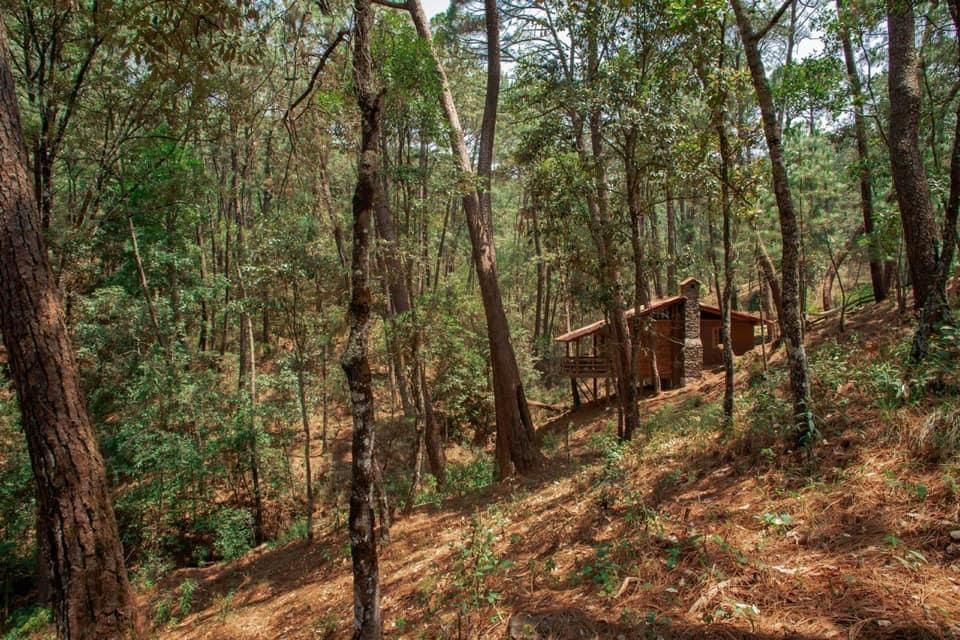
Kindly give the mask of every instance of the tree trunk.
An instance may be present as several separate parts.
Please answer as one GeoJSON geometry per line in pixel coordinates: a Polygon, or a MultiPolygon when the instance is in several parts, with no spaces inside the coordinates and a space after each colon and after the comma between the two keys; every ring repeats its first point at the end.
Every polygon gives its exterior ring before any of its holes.
{"type": "MultiPolygon", "coordinates": [[[[954,139],[951,156],[949,193],[944,207],[945,211],[942,235],[942,252],[939,258],[935,284],[922,310],[920,320],[913,341],[910,358],[915,362],[919,362],[925,358],[928,348],[928,339],[938,321],[952,322],[953,318],[945,298],[946,284],[949,278],[949,272],[957,246],[957,227],[960,210],[960,105],[956,107],[954,139]]],[[[949,0],[948,5],[955,29],[955,35],[960,39],[960,3],[956,0],[949,0]]],[[[958,52],[958,68],[960,68],[960,52],[958,52]]]]}
{"type": "Polygon", "coordinates": [[[762,241],[757,235],[756,258],[765,287],[766,294],[764,296],[763,301],[766,306],[766,310],[769,319],[772,316],[774,311],[778,321],[778,325],[781,335],[783,332],[782,326],[779,322],[783,315],[782,310],[782,297],[779,283],[776,276],[776,270],[762,241]]]}
{"type": "Polygon", "coordinates": [[[0,32],[0,271],[0,330],[8,353],[11,374],[19,398],[22,423],[37,485],[39,545],[45,550],[53,589],[53,613],[59,638],[74,640],[116,638],[137,635],[138,620],[127,576],[102,457],[99,452],[94,429],[81,394],[81,386],[60,300],[41,231],[37,205],[28,174],[25,148],[5,33],[0,32]]]}
{"type": "Polygon", "coordinates": [[[319,191],[320,199],[329,219],[339,261],[343,269],[347,269],[347,256],[342,226],[333,205],[333,201],[330,189],[329,176],[327,165],[327,148],[324,144],[319,155],[319,191]]]}
{"type": "MultiPolygon", "coordinates": [[[[622,440],[630,440],[639,426],[639,412],[637,402],[637,378],[633,358],[633,346],[626,315],[626,305],[614,235],[614,228],[609,209],[609,190],[607,179],[600,110],[593,108],[589,115],[590,153],[588,157],[582,134],[578,132],[578,149],[582,161],[593,168],[594,190],[587,198],[590,215],[590,228],[597,250],[602,285],[607,289],[607,305],[612,342],[608,347],[613,350],[613,358],[617,377],[618,399],[623,418],[622,440]]],[[[591,86],[598,76],[598,16],[589,14],[586,19],[591,22],[587,34],[587,83],[591,86]]]]}
{"type": "Polygon", "coordinates": [[[844,8],[844,0],[836,0],[839,23],[839,35],[844,56],[847,77],[854,108],[854,126],[859,165],[860,201],[865,233],[868,237],[869,265],[875,302],[880,302],[887,298],[887,288],[881,256],[881,248],[879,238],[874,230],[872,184],[867,133],[863,107],[863,98],[860,79],[850,35],[850,23],[853,19],[852,13],[844,8]]]}
{"type": "MultiPolygon", "coordinates": [[[[634,306],[637,311],[643,306],[650,304],[651,298],[650,289],[645,266],[645,257],[643,248],[644,232],[644,217],[640,200],[640,183],[639,172],[636,165],[636,154],[637,128],[633,127],[625,133],[624,148],[624,155],[628,210],[631,221],[631,239],[634,267],[634,306]]],[[[659,394],[662,389],[657,358],[658,338],[655,321],[645,318],[634,324],[642,331],[643,338],[636,336],[633,350],[636,370],[636,363],[642,353],[648,354],[651,362],[651,380],[654,394],[659,394]]],[[[642,382],[637,374],[637,385],[642,382]]]]}
{"type": "Polygon", "coordinates": [[[676,295],[679,289],[678,282],[677,267],[676,244],[676,217],[672,187],[672,176],[668,175],[665,182],[667,234],[666,240],[667,248],[667,280],[666,291],[667,295],[676,295]]]}
{"type": "Polygon", "coordinates": [[[887,0],[887,18],[889,45],[889,62],[888,83],[890,100],[889,119],[889,139],[891,171],[897,197],[914,295],[914,309],[921,310],[930,294],[945,299],[944,291],[938,289],[937,276],[939,261],[937,246],[937,229],[918,139],[921,97],[918,72],[918,59],[915,44],[915,20],[913,4],[902,0],[887,0]]]}
{"type": "Polygon", "coordinates": [[[475,180],[470,158],[451,88],[441,61],[434,47],[427,17],[419,0],[409,0],[406,5],[419,36],[428,43],[441,86],[441,105],[449,125],[451,148],[463,183],[479,185],[477,191],[469,190],[463,194],[463,203],[473,250],[473,256],[486,318],[491,361],[497,430],[496,456],[498,476],[502,479],[514,473],[529,473],[540,466],[542,458],[536,445],[534,430],[525,397],[500,291],[491,223],[488,184],[491,170],[500,76],[499,25],[495,0],[485,0],[488,41],[488,63],[487,86],[477,176],[481,180],[475,180]]]}
{"type": "Polygon", "coordinates": [[[800,297],[800,230],[790,188],[782,144],[782,133],[778,123],[771,90],[759,48],[759,37],[753,32],[748,15],[739,0],[731,0],[761,111],[764,133],[770,158],[773,184],[779,215],[782,245],[781,277],[782,281],[780,320],[782,336],[786,346],[793,400],[794,421],[798,444],[809,445],[813,443],[816,433],[810,399],[810,381],[803,338],[802,313],[800,297]]]}
{"type": "Polygon", "coordinates": [[[724,20],[721,27],[720,50],[718,58],[718,88],[715,114],[720,156],[720,179],[722,222],[723,262],[724,280],[722,290],[718,287],[718,292],[721,311],[721,334],[725,377],[723,407],[725,424],[728,429],[733,427],[735,382],[734,357],[732,345],[732,327],[731,314],[733,302],[734,278],[734,263],[732,229],[732,210],[730,176],[730,167],[735,159],[730,144],[727,123],[727,108],[728,92],[723,73],[726,49],[726,25],[724,20]]]}
{"type": "Polygon", "coordinates": [[[724,278],[721,302],[721,332],[723,343],[723,358],[725,378],[723,408],[726,423],[729,428],[733,426],[735,373],[734,366],[734,355],[732,345],[732,327],[731,314],[733,302],[734,278],[734,266],[732,228],[732,216],[729,180],[729,167],[732,156],[725,123],[725,109],[721,109],[718,127],[721,161],[721,193],[723,224],[723,256],[724,278]]]}
{"type": "Polygon", "coordinates": [[[353,640],[379,640],[382,635],[378,551],[373,500],[378,471],[375,460],[374,396],[368,356],[369,322],[371,299],[369,284],[369,259],[370,225],[375,206],[379,160],[379,137],[381,98],[373,86],[370,40],[373,18],[370,0],[354,0],[354,48],[353,63],[358,106],[361,118],[361,139],[357,182],[353,198],[353,242],[351,276],[351,296],[348,312],[350,332],[341,363],[350,389],[353,423],[349,527],[353,568],[354,617],[353,640]]]}
{"type": "Polygon", "coordinates": [[[297,359],[297,374],[298,396],[302,426],[304,434],[304,459],[306,482],[306,517],[307,543],[313,543],[313,535],[314,497],[311,452],[311,431],[306,399],[306,387],[304,371],[305,364],[300,353],[297,359]]]}
{"type": "MultiPolygon", "coordinates": [[[[432,408],[422,404],[432,397],[428,388],[423,388],[427,383],[421,360],[421,346],[423,342],[423,333],[417,318],[408,286],[408,269],[398,250],[398,238],[392,211],[388,205],[386,188],[382,186],[383,191],[376,206],[376,226],[382,241],[382,255],[385,268],[384,275],[388,285],[388,291],[394,315],[404,317],[406,321],[414,323],[409,349],[412,369],[409,375],[404,369],[401,356],[396,356],[398,380],[404,400],[404,412],[408,413],[407,404],[412,400],[417,407],[412,416],[418,433],[424,432],[425,438],[417,438],[418,442],[424,442],[429,449],[428,458],[431,474],[442,484],[445,471],[445,457],[432,408]]],[[[399,352],[396,336],[391,336],[391,342],[399,352]]],[[[418,452],[416,459],[421,460],[418,452]]]]}

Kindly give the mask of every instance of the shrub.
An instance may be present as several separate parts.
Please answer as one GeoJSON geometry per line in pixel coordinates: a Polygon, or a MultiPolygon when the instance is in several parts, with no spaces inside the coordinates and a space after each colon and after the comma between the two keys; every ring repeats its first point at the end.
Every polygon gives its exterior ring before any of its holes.
{"type": "Polygon", "coordinates": [[[511,561],[502,559],[497,555],[495,547],[498,537],[491,525],[496,523],[489,520],[479,513],[475,513],[472,517],[466,540],[455,548],[454,575],[453,582],[460,609],[466,611],[493,604],[499,599],[499,594],[489,588],[488,581],[490,577],[511,565],[511,561]]]}
{"type": "MultiPolygon", "coordinates": [[[[38,607],[31,607],[14,610],[3,625],[8,629],[1,640],[20,640],[33,637],[51,624],[52,620],[51,614],[49,609],[38,607]]],[[[49,637],[53,638],[52,633],[49,637]]]]}
{"type": "Polygon", "coordinates": [[[198,584],[195,580],[187,579],[180,586],[178,592],[178,618],[186,617],[191,611],[195,594],[198,584]]]}
{"type": "Polygon", "coordinates": [[[231,508],[223,508],[213,516],[212,526],[215,535],[214,544],[214,550],[225,560],[233,560],[239,558],[251,548],[253,541],[252,516],[247,510],[231,508]]]}
{"type": "Polygon", "coordinates": [[[299,518],[292,522],[287,529],[285,529],[271,545],[277,547],[285,545],[295,541],[306,540],[308,532],[306,518],[299,518]]]}

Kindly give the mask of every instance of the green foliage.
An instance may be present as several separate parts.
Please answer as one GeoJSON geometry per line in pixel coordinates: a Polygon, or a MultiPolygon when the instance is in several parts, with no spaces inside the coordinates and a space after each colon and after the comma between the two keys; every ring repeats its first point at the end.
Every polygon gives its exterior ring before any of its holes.
{"type": "Polygon", "coordinates": [[[3,368],[0,368],[0,449],[3,453],[0,457],[0,598],[10,597],[17,584],[24,585],[32,584],[35,573],[35,494],[31,466],[24,436],[19,427],[19,412],[17,402],[12,388],[3,377],[3,368]]]}
{"type": "Polygon", "coordinates": [[[225,507],[219,510],[211,517],[210,526],[214,533],[213,547],[219,557],[229,561],[239,558],[251,548],[253,541],[253,517],[248,510],[225,507]]]}
{"type": "Polygon", "coordinates": [[[142,588],[147,589],[151,588],[165,575],[173,568],[173,564],[169,558],[162,556],[155,552],[146,555],[135,574],[134,581],[142,588]]]}
{"type": "Polygon", "coordinates": [[[486,371],[488,345],[484,330],[470,325],[465,314],[470,311],[461,307],[462,301],[449,293],[428,296],[417,302],[430,311],[425,314],[424,321],[431,337],[426,346],[426,354],[437,371],[431,388],[436,410],[448,424],[451,436],[483,440],[491,430],[493,411],[492,395],[487,386],[486,375],[479,373],[486,371]]]}
{"type": "Polygon", "coordinates": [[[307,521],[305,518],[299,518],[292,522],[289,527],[284,530],[270,545],[276,547],[284,546],[292,542],[300,541],[306,539],[308,534],[307,521]]]}
{"type": "Polygon", "coordinates": [[[189,614],[193,606],[194,598],[198,585],[196,581],[192,579],[187,579],[178,587],[177,614],[177,618],[183,618],[189,614]]]}
{"type": "Polygon", "coordinates": [[[619,566],[612,557],[612,545],[608,543],[600,543],[594,547],[594,556],[592,560],[586,563],[579,569],[578,573],[581,578],[600,586],[605,595],[610,596],[615,592],[618,586],[618,576],[619,566]]]}
{"type": "Polygon", "coordinates": [[[15,610],[9,616],[0,626],[0,631],[6,629],[0,640],[25,640],[29,638],[37,638],[39,632],[49,631],[41,637],[53,639],[55,635],[49,630],[52,623],[52,616],[49,609],[41,607],[29,607],[15,610]]]}
{"type": "Polygon", "coordinates": [[[153,605],[153,615],[152,620],[155,627],[163,627],[170,623],[173,619],[173,605],[172,598],[167,595],[163,595],[156,600],[153,605]]]}
{"type": "Polygon", "coordinates": [[[626,472],[624,465],[625,459],[630,449],[630,443],[619,439],[610,427],[601,432],[593,435],[589,441],[590,448],[600,456],[602,461],[602,467],[600,482],[604,484],[612,484],[622,479],[626,472]]]}
{"type": "Polygon", "coordinates": [[[502,528],[503,524],[496,514],[486,516],[478,512],[471,517],[470,526],[466,533],[464,541],[456,546],[454,554],[454,561],[452,578],[455,597],[459,608],[464,612],[495,604],[501,595],[489,587],[489,580],[502,570],[508,568],[513,563],[500,557],[495,548],[500,536],[496,533],[495,528],[502,528]]]}
{"type": "Polygon", "coordinates": [[[757,454],[766,449],[778,449],[789,442],[793,441],[792,411],[788,401],[780,394],[786,380],[783,370],[771,369],[767,373],[760,372],[750,378],[750,385],[743,395],[740,405],[746,419],[742,421],[745,425],[745,429],[739,436],[738,443],[743,453],[757,454]]]}
{"type": "Polygon", "coordinates": [[[781,513],[770,512],[766,512],[761,515],[754,517],[758,520],[767,528],[773,530],[779,534],[783,534],[791,528],[793,524],[793,519],[791,515],[785,512],[781,513]]]}

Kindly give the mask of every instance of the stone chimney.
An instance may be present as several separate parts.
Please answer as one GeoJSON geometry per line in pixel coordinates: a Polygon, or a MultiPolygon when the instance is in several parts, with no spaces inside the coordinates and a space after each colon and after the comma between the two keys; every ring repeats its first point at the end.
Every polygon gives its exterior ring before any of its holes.
{"type": "Polygon", "coordinates": [[[684,386],[693,380],[701,376],[703,365],[703,348],[701,338],[700,289],[701,283],[693,277],[688,277],[680,283],[680,294],[685,298],[682,304],[683,316],[681,339],[682,346],[678,364],[678,371],[679,385],[684,386]]]}

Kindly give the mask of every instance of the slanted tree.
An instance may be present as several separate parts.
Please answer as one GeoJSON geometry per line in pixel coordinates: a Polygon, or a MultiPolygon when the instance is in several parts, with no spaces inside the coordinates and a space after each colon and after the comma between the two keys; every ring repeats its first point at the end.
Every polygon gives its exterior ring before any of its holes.
{"type": "Polygon", "coordinates": [[[843,0],[836,0],[838,19],[838,32],[843,53],[848,84],[853,105],[854,129],[859,166],[858,171],[861,210],[864,224],[864,232],[867,236],[869,255],[869,265],[874,298],[877,303],[887,298],[887,285],[881,260],[879,239],[875,231],[872,181],[866,123],[863,106],[864,100],[859,72],[850,34],[853,13],[843,0]]]}
{"type": "Polygon", "coordinates": [[[806,353],[803,341],[800,260],[801,231],[791,192],[782,141],[782,134],[773,100],[773,96],[760,51],[761,40],[778,21],[795,0],[787,0],[761,30],[755,30],[751,18],[740,0],[730,0],[737,22],[759,106],[771,167],[773,187],[779,215],[782,248],[781,267],[781,304],[778,310],[783,342],[786,346],[790,375],[795,427],[798,443],[810,445],[816,433],[810,400],[810,384],[806,353]]]}
{"type": "MultiPolygon", "coordinates": [[[[601,109],[597,106],[591,108],[588,116],[589,154],[582,132],[577,132],[577,148],[583,163],[592,168],[594,190],[587,195],[591,235],[596,246],[602,282],[606,289],[606,309],[610,324],[614,367],[617,378],[617,389],[622,418],[621,439],[630,440],[639,426],[639,412],[637,402],[637,380],[632,339],[626,315],[626,306],[621,273],[621,265],[614,237],[614,228],[610,207],[601,109]]],[[[603,14],[597,3],[591,3],[586,18],[586,32],[587,88],[594,90],[599,80],[599,31],[603,14]]]]}
{"type": "Polygon", "coordinates": [[[487,37],[487,81],[476,173],[473,168],[465,137],[446,72],[434,46],[428,19],[420,0],[395,1],[391,0],[375,0],[379,5],[408,10],[419,36],[428,44],[440,82],[440,102],[449,126],[450,144],[457,168],[461,175],[462,199],[473,250],[473,258],[485,313],[490,354],[497,430],[496,443],[496,457],[498,476],[502,479],[516,473],[529,473],[540,466],[542,457],[536,444],[534,429],[521,379],[502,298],[496,264],[489,194],[489,182],[492,169],[493,149],[500,80],[499,19],[495,0],[485,0],[485,22],[487,37]]]}
{"type": "Polygon", "coordinates": [[[38,534],[52,581],[53,609],[58,637],[73,640],[132,637],[137,627],[137,618],[109,492],[104,464],[82,393],[60,297],[49,262],[36,201],[28,175],[25,146],[5,33],[0,29],[0,267],[0,326],[21,408],[21,419],[32,463],[39,503],[38,534]]]}

